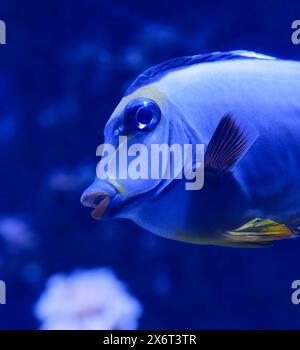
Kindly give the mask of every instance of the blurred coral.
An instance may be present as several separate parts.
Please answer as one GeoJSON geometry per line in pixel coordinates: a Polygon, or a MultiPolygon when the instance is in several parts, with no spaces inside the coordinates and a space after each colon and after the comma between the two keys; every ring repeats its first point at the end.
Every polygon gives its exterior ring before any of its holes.
{"type": "Polygon", "coordinates": [[[33,247],[36,240],[35,234],[29,224],[26,220],[16,216],[2,216],[0,219],[0,241],[1,239],[9,250],[14,250],[18,251],[20,249],[25,249],[33,247]]]}
{"type": "Polygon", "coordinates": [[[136,329],[138,324],[138,319],[141,315],[142,311],[142,307],[140,303],[126,291],[124,284],[118,280],[110,269],[106,268],[100,268],[89,270],[79,270],[74,272],[70,275],[61,274],[57,274],[49,278],[45,292],[41,296],[36,305],[34,311],[36,316],[41,322],[41,329],[54,330],[60,329],[73,330],[105,330],[128,329],[136,329]]]}

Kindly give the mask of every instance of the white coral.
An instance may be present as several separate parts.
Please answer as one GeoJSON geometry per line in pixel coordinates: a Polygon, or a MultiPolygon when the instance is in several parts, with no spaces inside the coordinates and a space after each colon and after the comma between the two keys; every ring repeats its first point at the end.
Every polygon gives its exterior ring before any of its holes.
{"type": "Polygon", "coordinates": [[[138,318],[140,317],[142,310],[140,303],[128,293],[123,283],[118,280],[110,269],[102,268],[97,269],[75,271],[71,275],[59,274],[54,275],[48,280],[46,289],[38,301],[35,308],[35,316],[42,322],[41,329],[95,330],[132,329],[136,329],[138,318]]]}

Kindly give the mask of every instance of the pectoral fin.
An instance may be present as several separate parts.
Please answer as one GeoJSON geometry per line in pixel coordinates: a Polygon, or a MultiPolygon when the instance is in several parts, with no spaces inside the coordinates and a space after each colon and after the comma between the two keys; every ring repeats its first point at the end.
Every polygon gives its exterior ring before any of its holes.
{"type": "Polygon", "coordinates": [[[241,158],[255,141],[258,135],[247,126],[246,128],[241,126],[230,114],[226,114],[219,123],[207,147],[205,154],[205,170],[210,172],[223,173],[231,169],[241,158]]]}
{"type": "Polygon", "coordinates": [[[278,240],[290,238],[293,236],[293,232],[286,225],[278,223],[272,220],[266,219],[257,218],[232,231],[227,231],[224,235],[225,240],[232,242],[265,242],[278,240]]]}

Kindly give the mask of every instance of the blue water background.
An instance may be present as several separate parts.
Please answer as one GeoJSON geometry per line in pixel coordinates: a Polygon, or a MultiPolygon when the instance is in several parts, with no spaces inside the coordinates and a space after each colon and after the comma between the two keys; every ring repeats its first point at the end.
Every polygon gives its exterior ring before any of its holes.
{"type": "Polygon", "coordinates": [[[110,222],[94,222],[79,201],[81,192],[93,178],[96,164],[95,149],[103,140],[102,132],[106,121],[128,85],[144,69],[167,59],[183,55],[234,49],[247,49],[291,59],[300,59],[300,47],[291,43],[291,21],[300,18],[299,1],[165,1],[161,0],[137,1],[106,0],[64,1],[2,0],[0,6],[0,18],[7,23],[7,45],[0,45],[0,184],[0,213],[2,217],[17,218],[26,222],[34,237],[34,244],[28,248],[7,243],[4,238],[0,239],[0,278],[7,283],[7,305],[0,305],[0,329],[33,329],[39,326],[32,312],[33,305],[44,289],[47,278],[58,271],[69,272],[77,268],[110,267],[127,286],[132,294],[142,302],[144,310],[139,326],[143,329],[300,329],[300,306],[291,304],[291,282],[300,278],[300,240],[285,241],[275,245],[273,249],[245,250],[190,245],[155,237],[128,221],[110,222]]]}

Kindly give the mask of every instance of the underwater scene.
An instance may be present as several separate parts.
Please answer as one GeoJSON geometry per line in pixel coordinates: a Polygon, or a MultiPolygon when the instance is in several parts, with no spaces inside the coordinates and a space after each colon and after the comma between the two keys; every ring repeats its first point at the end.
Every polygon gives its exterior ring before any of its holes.
{"type": "Polygon", "coordinates": [[[0,220],[0,330],[7,330],[276,330],[300,329],[300,270],[298,258],[300,250],[300,102],[300,3],[296,1],[209,1],[65,0],[39,1],[2,0],[0,4],[0,150],[1,163],[0,220]],[[154,145],[175,146],[169,159],[165,158],[154,145]]]}

